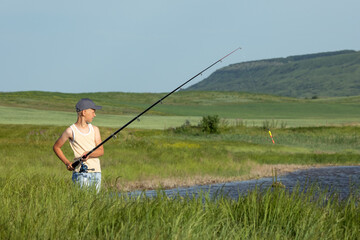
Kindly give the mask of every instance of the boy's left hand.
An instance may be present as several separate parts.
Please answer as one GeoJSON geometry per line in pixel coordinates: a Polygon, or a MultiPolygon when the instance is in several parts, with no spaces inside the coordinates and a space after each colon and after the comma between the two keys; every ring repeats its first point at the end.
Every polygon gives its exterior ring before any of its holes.
{"type": "Polygon", "coordinates": [[[86,161],[89,159],[90,155],[87,155],[86,158],[82,158],[89,152],[87,151],[83,153],[81,157],[81,161],[85,162],[86,161]]]}

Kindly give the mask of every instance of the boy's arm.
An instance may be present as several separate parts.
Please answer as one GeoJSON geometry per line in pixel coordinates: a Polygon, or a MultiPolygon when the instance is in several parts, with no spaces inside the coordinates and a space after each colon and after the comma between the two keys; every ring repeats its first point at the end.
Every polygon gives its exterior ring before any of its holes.
{"type": "Polygon", "coordinates": [[[72,138],[72,132],[71,128],[67,128],[60,137],[55,143],[53,147],[53,149],[55,153],[62,162],[66,165],[68,170],[71,171],[75,169],[70,165],[72,164],[66,157],[61,149],[61,148],[68,139],[72,138]]]}

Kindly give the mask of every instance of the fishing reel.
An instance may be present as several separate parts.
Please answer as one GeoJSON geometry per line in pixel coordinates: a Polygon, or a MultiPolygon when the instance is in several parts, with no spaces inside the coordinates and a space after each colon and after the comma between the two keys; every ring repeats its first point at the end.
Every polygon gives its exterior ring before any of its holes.
{"type": "Polygon", "coordinates": [[[72,162],[72,167],[75,169],[80,163],[81,165],[79,172],[80,173],[88,173],[89,170],[93,170],[92,171],[96,170],[94,168],[90,169],[89,169],[87,165],[85,164],[84,163],[80,157],[79,159],[77,159],[73,164],[72,162]]]}
{"type": "Polygon", "coordinates": [[[90,170],[94,171],[96,169],[91,168],[93,169],[89,169],[87,165],[82,162],[81,161],[81,166],[79,172],[80,173],[88,173],[88,170],[90,170]]]}
{"type": "Polygon", "coordinates": [[[86,165],[82,162],[81,161],[81,166],[79,172],[80,173],[87,173],[88,171],[88,166],[86,165]]]}

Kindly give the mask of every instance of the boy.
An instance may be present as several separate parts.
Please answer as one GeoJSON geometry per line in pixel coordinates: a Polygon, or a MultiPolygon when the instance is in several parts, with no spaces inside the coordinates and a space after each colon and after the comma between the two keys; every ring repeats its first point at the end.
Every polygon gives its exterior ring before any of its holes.
{"type": "Polygon", "coordinates": [[[91,124],[92,120],[96,116],[95,111],[102,108],[101,106],[96,106],[92,100],[87,98],[82,98],[76,105],[77,117],[77,121],[63,132],[59,139],[54,143],[53,149],[58,158],[64,163],[69,171],[73,171],[72,179],[74,183],[78,183],[80,187],[87,186],[95,186],[98,193],[101,185],[101,176],[100,159],[98,158],[104,154],[103,146],[101,146],[88,156],[74,169],[72,166],[72,162],[68,160],[61,149],[61,148],[68,139],[76,160],[85,155],[95,147],[102,142],[100,134],[99,128],[91,124]]]}

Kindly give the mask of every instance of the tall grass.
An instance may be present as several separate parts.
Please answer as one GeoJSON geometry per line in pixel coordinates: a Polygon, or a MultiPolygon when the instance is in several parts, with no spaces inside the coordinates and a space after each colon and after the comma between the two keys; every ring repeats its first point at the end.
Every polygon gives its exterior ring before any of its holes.
{"type": "Polygon", "coordinates": [[[281,189],[275,189],[262,192],[256,189],[236,200],[229,199],[223,196],[213,200],[206,192],[197,197],[190,196],[169,198],[159,190],[156,197],[149,198],[143,197],[129,197],[125,194],[119,195],[115,192],[103,190],[98,194],[92,191],[80,190],[64,178],[54,178],[47,173],[30,174],[25,171],[5,179],[1,178],[0,187],[0,233],[1,239],[303,239],[357,239],[360,233],[360,214],[357,195],[353,195],[345,202],[338,201],[336,195],[329,196],[327,192],[318,193],[315,188],[305,193],[299,189],[291,193],[281,189]]]}
{"type": "MultiPolygon", "coordinates": [[[[138,181],[145,182],[175,178],[177,184],[184,179],[200,177],[217,177],[238,178],[249,173],[254,164],[313,164],[317,163],[332,164],[357,164],[359,157],[359,127],[321,127],[271,130],[277,144],[272,144],[267,132],[261,128],[250,128],[242,126],[222,128],[220,134],[207,134],[196,132],[185,132],[177,133],[172,130],[127,130],[118,135],[118,139],[109,141],[105,147],[105,154],[102,158],[103,187],[101,193],[80,190],[72,184],[70,174],[52,152],[52,145],[66,127],[26,125],[0,125],[0,132],[0,221],[0,239],[203,239],[356,239],[359,234],[359,193],[354,193],[346,202],[338,201],[337,196],[315,189],[305,192],[299,189],[291,193],[283,189],[268,190],[268,192],[252,191],[236,200],[229,199],[224,196],[214,199],[205,193],[197,198],[189,196],[169,198],[159,191],[156,197],[151,198],[139,197],[129,197],[125,192],[118,196],[118,191],[124,185],[138,181]]],[[[110,128],[101,128],[102,135],[107,136],[115,130],[110,128]]],[[[73,156],[70,147],[66,144],[63,149],[67,156],[73,156]]]]}
{"type": "MultiPolygon", "coordinates": [[[[241,126],[222,129],[220,134],[207,134],[199,132],[183,132],[177,133],[171,130],[162,131],[158,130],[134,130],[128,129],[120,133],[117,138],[106,143],[105,148],[105,155],[101,158],[103,173],[103,182],[105,186],[116,186],[121,187],[131,182],[140,181],[156,181],[160,182],[165,179],[177,181],[200,178],[227,179],[240,179],[249,174],[253,167],[264,164],[336,164],[340,165],[353,164],[358,164],[360,152],[360,127],[330,127],[283,129],[273,129],[272,133],[276,144],[272,144],[268,131],[261,128],[250,128],[241,126]]],[[[56,157],[52,150],[52,146],[56,140],[65,129],[65,127],[26,125],[0,125],[0,170],[4,173],[21,171],[25,169],[34,173],[47,172],[57,176],[66,175],[69,179],[71,173],[67,172],[63,164],[56,157]]],[[[110,128],[100,128],[103,138],[110,135],[114,130],[110,128]]],[[[62,148],[70,160],[73,154],[68,144],[62,148]]]]}

